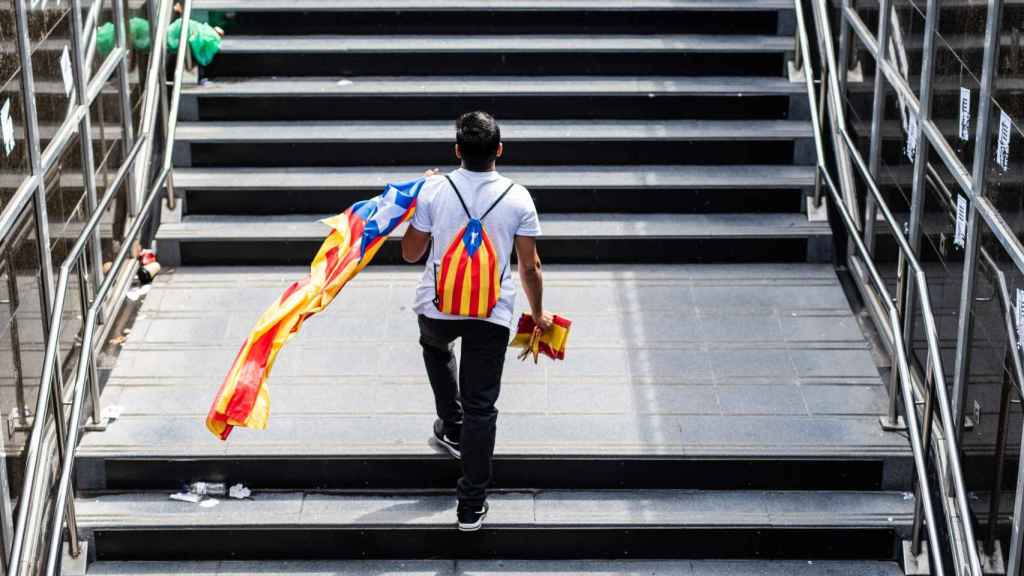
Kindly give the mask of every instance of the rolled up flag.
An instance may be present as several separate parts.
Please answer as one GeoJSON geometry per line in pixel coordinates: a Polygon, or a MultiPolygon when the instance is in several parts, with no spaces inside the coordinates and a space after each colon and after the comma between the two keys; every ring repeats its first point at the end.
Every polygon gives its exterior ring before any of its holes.
{"type": "Polygon", "coordinates": [[[369,200],[358,202],[339,215],[323,220],[331,230],[311,263],[309,276],[292,284],[260,317],[239,351],[211,407],[206,422],[207,428],[221,440],[226,440],[234,426],[263,429],[267,427],[270,406],[267,379],[277,355],[288,340],[298,332],[305,320],[326,308],[346,284],[370,262],[390,233],[414,214],[418,194],[424,182],[424,178],[397,184],[388,184],[382,194],[369,200]]]}
{"type": "Polygon", "coordinates": [[[544,332],[537,328],[532,316],[524,313],[519,320],[516,333],[509,347],[523,349],[518,359],[525,360],[532,355],[536,364],[538,356],[542,354],[556,360],[563,360],[572,323],[569,319],[554,314],[551,328],[544,332]]]}

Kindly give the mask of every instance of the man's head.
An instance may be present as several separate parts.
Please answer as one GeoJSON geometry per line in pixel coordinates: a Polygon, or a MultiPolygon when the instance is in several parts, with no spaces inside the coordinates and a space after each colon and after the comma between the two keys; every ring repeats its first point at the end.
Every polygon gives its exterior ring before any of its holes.
{"type": "Polygon", "coordinates": [[[501,141],[500,128],[495,120],[490,114],[480,111],[475,111],[461,115],[456,122],[456,155],[462,162],[464,168],[474,171],[486,171],[493,170],[496,158],[501,156],[503,149],[501,141]]]}

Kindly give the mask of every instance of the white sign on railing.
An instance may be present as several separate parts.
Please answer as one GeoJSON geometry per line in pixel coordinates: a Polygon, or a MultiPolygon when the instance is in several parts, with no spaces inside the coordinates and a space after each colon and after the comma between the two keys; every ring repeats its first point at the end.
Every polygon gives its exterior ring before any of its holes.
{"type": "Polygon", "coordinates": [[[73,84],[72,64],[68,46],[65,46],[60,57],[60,66],[64,90],[66,95],[70,95],[73,84]]]}
{"type": "Polygon", "coordinates": [[[969,140],[971,115],[971,90],[961,86],[960,91],[959,131],[959,139],[965,142],[969,140]]]}
{"type": "Polygon", "coordinates": [[[1017,288],[1016,293],[1016,328],[1018,340],[1018,348],[1024,350],[1024,289],[1017,288]]]}
{"type": "Polygon", "coordinates": [[[916,117],[911,116],[907,124],[907,138],[905,150],[907,158],[914,162],[917,152],[919,138],[918,133],[918,122],[916,117]]]}
{"type": "Polygon", "coordinates": [[[954,240],[954,245],[963,249],[965,245],[968,210],[968,199],[962,194],[957,194],[958,198],[956,214],[956,220],[954,240]]]}
{"type": "Polygon", "coordinates": [[[1008,171],[1010,143],[1012,134],[1012,123],[1008,114],[1004,110],[1001,113],[996,152],[996,162],[1003,172],[1008,171]]]}
{"type": "Polygon", "coordinates": [[[8,98],[0,109],[0,139],[2,139],[2,144],[5,156],[9,156],[13,151],[16,144],[13,120],[11,116],[11,100],[8,98]]]}

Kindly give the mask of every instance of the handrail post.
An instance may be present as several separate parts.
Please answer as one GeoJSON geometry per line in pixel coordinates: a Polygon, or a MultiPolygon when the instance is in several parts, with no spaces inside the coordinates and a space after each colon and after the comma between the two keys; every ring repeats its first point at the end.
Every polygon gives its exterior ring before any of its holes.
{"type": "MultiPolygon", "coordinates": [[[[891,370],[888,392],[889,396],[888,409],[885,416],[879,419],[882,429],[888,431],[902,431],[906,429],[906,422],[898,415],[898,404],[900,396],[898,392],[900,374],[895,370],[891,370]]],[[[907,265],[904,253],[899,251],[897,267],[897,277],[896,300],[894,304],[897,316],[903,324],[907,316],[904,306],[903,296],[906,290],[906,283],[907,265]]],[[[904,407],[907,410],[915,409],[913,405],[904,407]]]]}
{"type": "MultiPolygon", "coordinates": [[[[869,171],[872,179],[878,180],[881,158],[882,134],[882,121],[886,111],[885,90],[882,89],[886,82],[881,66],[877,65],[875,73],[869,151],[869,171]]],[[[879,22],[877,35],[879,48],[878,58],[883,60],[889,43],[890,27],[890,0],[879,0],[879,22]]],[[[865,245],[868,249],[868,254],[873,256],[875,245],[875,223],[877,207],[874,195],[868,194],[865,201],[864,228],[865,245]]],[[[900,299],[899,293],[896,298],[900,299]]]]}
{"type": "MultiPolygon", "coordinates": [[[[935,381],[931,374],[932,358],[929,352],[927,359],[927,366],[925,375],[926,397],[922,420],[924,428],[922,434],[922,444],[923,452],[926,456],[930,448],[932,429],[934,402],[934,391],[935,381]]],[[[931,494],[921,490],[921,483],[916,483],[915,488],[916,499],[911,544],[911,552],[916,556],[921,553],[921,525],[923,520],[922,511],[922,505],[925,498],[930,498],[931,494]]],[[[915,406],[907,409],[916,410],[915,406]]]]}
{"type": "MultiPolygon", "coordinates": [[[[73,99],[77,106],[87,106],[87,74],[82,37],[82,27],[81,0],[71,0],[71,42],[72,74],[74,81],[73,99]]],[[[95,177],[95,159],[92,141],[92,128],[89,110],[81,116],[79,123],[79,140],[81,148],[82,174],[87,206],[90,214],[96,210],[97,202],[97,195],[95,177]]],[[[98,231],[93,236],[90,246],[89,268],[92,281],[92,288],[98,287],[102,277],[102,260],[100,239],[98,231]]],[[[101,95],[100,108],[103,105],[101,95]]]]}
{"type": "MultiPolygon", "coordinates": [[[[101,404],[99,398],[99,387],[98,376],[95,367],[95,359],[93,353],[92,347],[86,348],[83,333],[83,342],[80,353],[88,358],[88,363],[86,376],[91,389],[94,395],[92,399],[92,421],[94,425],[102,425],[101,404]]],[[[86,283],[81,273],[79,273],[80,302],[84,319],[91,306],[86,291],[86,283]]],[[[70,422],[70,426],[78,426],[79,422],[70,422]]]]}

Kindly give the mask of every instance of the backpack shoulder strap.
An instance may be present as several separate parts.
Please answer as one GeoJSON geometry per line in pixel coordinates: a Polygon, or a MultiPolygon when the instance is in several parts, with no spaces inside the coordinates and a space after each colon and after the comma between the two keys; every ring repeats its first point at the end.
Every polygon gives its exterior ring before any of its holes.
{"type": "Polygon", "coordinates": [[[515,186],[515,182],[511,182],[509,185],[498,197],[484,213],[479,219],[482,220],[496,207],[511,190],[515,186]]]}
{"type": "Polygon", "coordinates": [[[446,175],[444,176],[456,194],[462,207],[468,218],[473,219],[457,187],[449,176],[446,175]]]}

